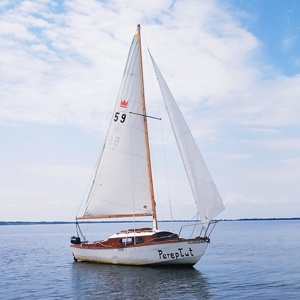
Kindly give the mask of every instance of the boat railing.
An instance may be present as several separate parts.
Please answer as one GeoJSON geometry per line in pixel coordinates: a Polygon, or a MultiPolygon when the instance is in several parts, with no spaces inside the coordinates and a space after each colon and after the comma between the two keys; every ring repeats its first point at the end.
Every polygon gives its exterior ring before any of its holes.
{"type": "Polygon", "coordinates": [[[204,238],[209,238],[215,226],[218,221],[214,220],[207,223],[203,223],[198,221],[181,226],[181,227],[178,234],[179,238],[191,238],[195,236],[195,232],[196,232],[197,236],[204,238]],[[192,228],[187,230],[190,232],[190,235],[187,237],[182,235],[186,234],[186,230],[184,230],[188,228],[192,228]],[[200,225],[201,227],[202,228],[198,229],[200,225]],[[197,233],[200,231],[199,236],[197,233]]]}
{"type": "Polygon", "coordinates": [[[128,239],[129,230],[127,230],[125,242],[125,247],[127,245],[128,239]]]}

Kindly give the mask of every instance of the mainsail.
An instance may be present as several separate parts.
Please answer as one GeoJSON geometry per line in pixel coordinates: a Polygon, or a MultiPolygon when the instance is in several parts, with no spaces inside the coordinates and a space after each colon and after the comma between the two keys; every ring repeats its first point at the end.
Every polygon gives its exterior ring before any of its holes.
{"type": "Polygon", "coordinates": [[[138,35],[135,35],[131,45],[121,85],[101,156],[94,180],[87,201],[86,207],[83,218],[104,217],[140,216],[145,215],[151,215],[152,211],[147,156],[145,136],[144,117],[141,86],[141,72],[139,58],[139,44],[138,35]]]}
{"type": "Polygon", "coordinates": [[[186,122],[177,104],[158,68],[155,62],[150,53],[150,55],[165,103],[173,130],[181,155],[186,171],[197,207],[202,224],[206,227],[210,220],[214,219],[224,208],[222,200],[204,161],[202,156],[186,122]]]}

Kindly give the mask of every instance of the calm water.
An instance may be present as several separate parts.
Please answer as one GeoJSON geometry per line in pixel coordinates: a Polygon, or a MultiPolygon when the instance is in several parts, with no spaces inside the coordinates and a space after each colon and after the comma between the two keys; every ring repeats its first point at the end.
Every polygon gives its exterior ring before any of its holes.
{"type": "MultiPolygon", "coordinates": [[[[252,221],[247,222],[219,222],[211,236],[211,242],[206,253],[193,269],[170,269],[143,267],[134,267],[107,265],[79,262],[74,262],[69,246],[69,239],[75,232],[75,225],[38,225],[16,226],[0,226],[0,235],[1,241],[0,252],[1,256],[0,265],[0,299],[59,299],[63,298],[78,299],[300,299],[300,221],[252,221]]],[[[128,224],[95,224],[82,226],[92,238],[98,231],[102,237],[133,226],[128,224]]],[[[148,228],[150,223],[145,224],[148,228]]]]}

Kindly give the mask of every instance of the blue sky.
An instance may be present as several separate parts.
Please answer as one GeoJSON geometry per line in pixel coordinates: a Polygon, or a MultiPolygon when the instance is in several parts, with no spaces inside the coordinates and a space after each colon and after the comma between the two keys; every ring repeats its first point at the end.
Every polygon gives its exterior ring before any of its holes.
{"type": "Polygon", "coordinates": [[[299,17],[300,5],[298,1],[284,1],[260,0],[250,1],[234,0],[226,2],[234,6],[239,10],[242,10],[245,14],[244,18],[239,18],[242,25],[261,41],[263,47],[261,54],[264,60],[277,68],[283,75],[292,76],[298,74],[300,66],[298,49],[300,44],[299,35],[300,22],[299,17]]]}
{"type": "MultiPolygon", "coordinates": [[[[219,217],[225,219],[273,217],[300,217],[300,140],[299,136],[300,114],[300,20],[300,5],[298,1],[258,1],[226,0],[144,1],[84,1],[4,1],[0,2],[0,136],[1,140],[0,173],[0,220],[73,220],[86,191],[101,150],[123,72],[129,47],[137,24],[141,23],[143,37],[183,112],[222,196],[226,209],[219,217]]],[[[182,205],[183,199],[192,198],[179,157],[162,104],[155,104],[161,97],[158,87],[152,88],[151,79],[146,88],[149,114],[163,117],[164,132],[170,190],[170,196],[167,191],[161,150],[160,123],[150,120],[151,150],[153,154],[159,218],[170,219],[168,197],[172,200],[174,217],[178,219],[194,217],[195,211],[193,202],[182,205]]],[[[152,76],[145,56],[145,76],[148,80],[152,76]]]]}

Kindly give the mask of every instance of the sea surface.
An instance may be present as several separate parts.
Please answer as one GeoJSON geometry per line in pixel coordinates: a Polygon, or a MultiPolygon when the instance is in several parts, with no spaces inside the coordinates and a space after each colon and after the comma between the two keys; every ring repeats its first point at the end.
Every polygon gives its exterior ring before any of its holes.
{"type": "MultiPolygon", "coordinates": [[[[211,242],[201,260],[192,269],[138,267],[79,262],[74,262],[69,244],[70,237],[76,233],[75,226],[71,224],[55,225],[16,225],[0,226],[0,299],[7,299],[300,299],[300,221],[281,221],[223,221],[218,223],[211,235],[211,242]]],[[[101,224],[83,224],[82,229],[87,233],[87,237],[102,239],[120,230],[132,228],[132,224],[124,223],[105,223],[101,224]]],[[[169,227],[172,231],[172,225],[167,223],[161,223],[160,228],[169,227]]],[[[137,225],[150,227],[151,223],[137,225]]],[[[176,229],[181,224],[175,223],[176,229]]]]}

